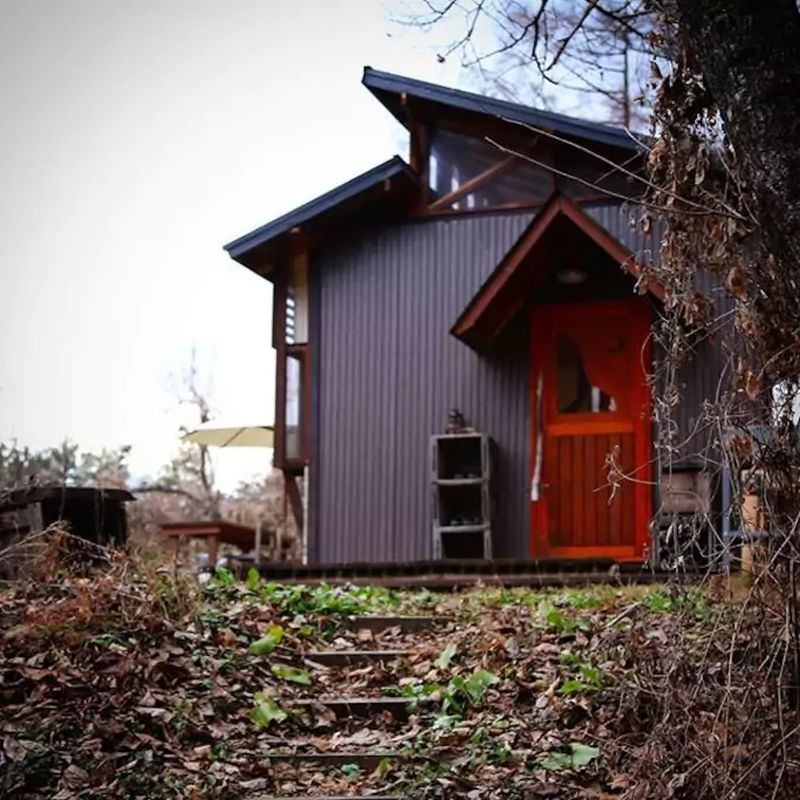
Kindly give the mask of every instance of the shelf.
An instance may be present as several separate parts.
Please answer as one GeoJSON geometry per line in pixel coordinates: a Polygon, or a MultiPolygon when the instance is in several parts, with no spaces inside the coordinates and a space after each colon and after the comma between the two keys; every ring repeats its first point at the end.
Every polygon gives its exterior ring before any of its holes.
{"type": "Polygon", "coordinates": [[[490,559],[492,555],[490,477],[490,443],[487,434],[475,432],[449,435],[435,435],[431,437],[431,481],[433,505],[433,552],[436,559],[461,558],[490,559]]]}
{"type": "Polygon", "coordinates": [[[435,530],[439,533],[467,533],[484,532],[490,528],[490,524],[468,524],[466,525],[455,525],[437,526],[435,530]]]}

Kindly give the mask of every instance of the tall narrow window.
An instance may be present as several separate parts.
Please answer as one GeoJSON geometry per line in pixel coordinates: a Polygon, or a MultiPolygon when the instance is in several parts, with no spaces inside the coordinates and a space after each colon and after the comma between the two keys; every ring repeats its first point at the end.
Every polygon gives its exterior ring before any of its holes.
{"type": "Polygon", "coordinates": [[[281,429],[276,454],[276,464],[293,469],[302,467],[307,457],[306,448],[307,380],[306,376],[309,327],[308,259],[306,254],[300,254],[288,263],[283,274],[283,331],[278,353],[278,384],[280,388],[279,407],[276,420],[281,429]]]}
{"type": "Polygon", "coordinates": [[[297,460],[303,458],[303,371],[304,352],[291,352],[287,355],[286,366],[285,426],[286,426],[285,453],[287,460],[297,460]]]}
{"type": "Polygon", "coordinates": [[[290,269],[286,297],[286,344],[302,344],[308,342],[308,270],[307,258],[304,254],[293,259],[290,269]]]}

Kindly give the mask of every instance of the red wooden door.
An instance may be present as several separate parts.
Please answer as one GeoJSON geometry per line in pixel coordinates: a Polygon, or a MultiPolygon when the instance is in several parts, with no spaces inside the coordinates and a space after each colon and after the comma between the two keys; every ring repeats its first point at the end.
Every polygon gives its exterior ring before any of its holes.
{"type": "Polygon", "coordinates": [[[531,364],[532,430],[531,455],[531,548],[533,557],[609,557],[621,560],[641,560],[645,553],[651,509],[651,447],[650,398],[644,365],[649,366],[649,307],[643,298],[633,298],[623,301],[535,307],[531,316],[532,353],[531,364]]]}

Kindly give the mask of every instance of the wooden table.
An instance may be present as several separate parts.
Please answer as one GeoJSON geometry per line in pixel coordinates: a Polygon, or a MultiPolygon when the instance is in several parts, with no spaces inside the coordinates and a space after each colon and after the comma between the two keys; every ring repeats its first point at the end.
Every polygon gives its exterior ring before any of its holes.
{"type": "Polygon", "coordinates": [[[220,543],[232,544],[246,552],[251,550],[255,552],[257,562],[260,549],[260,530],[247,526],[222,520],[206,521],[167,523],[160,525],[161,533],[168,537],[172,537],[174,541],[176,559],[181,538],[205,538],[207,545],[209,562],[209,566],[214,567],[217,562],[220,543]]]}

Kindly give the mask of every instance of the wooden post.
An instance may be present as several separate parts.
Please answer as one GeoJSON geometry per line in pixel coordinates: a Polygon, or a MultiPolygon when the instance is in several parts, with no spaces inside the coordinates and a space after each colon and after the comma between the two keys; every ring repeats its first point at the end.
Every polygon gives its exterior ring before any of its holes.
{"type": "Polygon", "coordinates": [[[254,564],[257,568],[260,564],[262,540],[262,522],[259,520],[256,527],[254,541],[254,564]]]}
{"type": "Polygon", "coordinates": [[[410,127],[410,142],[409,165],[418,178],[420,186],[419,191],[419,196],[415,205],[414,211],[419,214],[427,214],[430,152],[430,130],[428,125],[414,118],[410,127]]]}
{"type": "Polygon", "coordinates": [[[218,557],[219,540],[218,536],[213,534],[206,537],[209,567],[215,568],[217,563],[218,557]]]}

